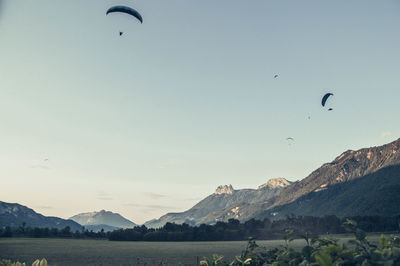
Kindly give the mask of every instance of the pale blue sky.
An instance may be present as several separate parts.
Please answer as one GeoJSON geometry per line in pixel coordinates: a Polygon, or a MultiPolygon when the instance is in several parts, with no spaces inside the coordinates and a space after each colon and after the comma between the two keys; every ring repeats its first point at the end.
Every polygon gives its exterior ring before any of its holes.
{"type": "Polygon", "coordinates": [[[168,212],[186,210],[221,184],[232,184],[235,188],[256,187],[274,177],[284,177],[290,180],[302,179],[322,164],[332,160],[345,150],[384,144],[400,137],[398,118],[400,111],[400,1],[348,0],[324,1],[298,0],[294,1],[182,0],[135,1],[87,0],[2,0],[0,14],[0,180],[2,184],[1,200],[27,205],[46,215],[54,215],[66,218],[80,212],[105,209],[117,212],[139,224],[168,212]],[[127,4],[142,13],[145,22],[141,25],[131,17],[117,14],[105,16],[106,9],[115,4],[127,4]],[[319,105],[324,92],[335,93],[327,104],[334,109],[331,113],[319,105]],[[294,137],[295,143],[288,145],[286,137],[294,137]],[[117,36],[120,30],[124,31],[123,37],[117,36]]]}

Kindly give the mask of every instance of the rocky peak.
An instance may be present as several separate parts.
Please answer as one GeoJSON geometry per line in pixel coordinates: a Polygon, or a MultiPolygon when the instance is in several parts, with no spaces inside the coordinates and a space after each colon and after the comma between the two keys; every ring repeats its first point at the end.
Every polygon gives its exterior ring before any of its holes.
{"type": "Polygon", "coordinates": [[[219,194],[217,195],[224,194],[233,194],[234,190],[232,186],[233,185],[226,185],[222,186],[223,185],[219,186],[218,187],[215,192],[214,194],[219,194]]]}
{"type": "Polygon", "coordinates": [[[269,189],[281,188],[285,187],[291,184],[292,183],[284,178],[271,178],[273,179],[269,179],[267,183],[264,184],[259,186],[258,189],[271,188],[269,189]]]}

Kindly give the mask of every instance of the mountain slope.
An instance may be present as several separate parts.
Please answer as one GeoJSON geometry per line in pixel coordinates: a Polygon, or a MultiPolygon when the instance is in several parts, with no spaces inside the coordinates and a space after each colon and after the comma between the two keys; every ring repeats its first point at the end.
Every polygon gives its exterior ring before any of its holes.
{"type": "Polygon", "coordinates": [[[47,217],[37,213],[31,209],[25,206],[19,204],[13,203],[8,203],[0,201],[0,227],[10,226],[13,227],[17,227],[26,222],[26,226],[35,227],[43,227],[63,229],[67,226],[71,227],[71,231],[82,230],[82,226],[75,222],[71,220],[67,220],[55,217],[47,217]]]}
{"type": "MultiPolygon", "coordinates": [[[[266,211],[278,206],[286,205],[309,193],[326,190],[330,186],[337,184],[349,182],[373,173],[390,166],[396,165],[400,165],[400,139],[382,146],[361,149],[357,151],[348,150],[336,158],[330,163],[326,163],[302,180],[296,182],[291,185],[286,187],[275,197],[268,202],[251,204],[240,206],[236,215],[241,221],[245,221],[255,217],[261,217],[266,211]]],[[[230,210],[226,210],[220,213],[218,219],[222,219],[228,216],[230,210]]],[[[370,191],[373,189],[373,184],[371,184],[370,191]]]]}
{"type": "Polygon", "coordinates": [[[137,225],[119,214],[108,211],[102,210],[98,212],[94,212],[84,213],[78,214],[70,218],[72,220],[86,227],[89,226],[93,226],[104,225],[116,228],[132,228],[137,225]]]}
{"type": "Polygon", "coordinates": [[[215,192],[215,193],[207,197],[185,212],[179,213],[169,213],[157,219],[152,220],[145,223],[147,227],[155,228],[163,226],[166,222],[172,222],[180,224],[183,223],[187,223],[191,225],[195,225],[203,223],[211,223],[216,221],[214,214],[219,214],[219,212],[228,209],[233,209],[240,204],[247,204],[261,202],[265,202],[276,196],[283,188],[291,184],[290,182],[282,178],[278,178],[276,179],[272,179],[257,189],[248,189],[234,190],[232,186],[219,186],[215,192]]]}
{"type": "Polygon", "coordinates": [[[326,189],[315,192],[311,192],[288,204],[276,207],[261,214],[258,218],[262,218],[266,217],[273,218],[283,218],[287,215],[293,214],[298,215],[306,215],[321,216],[334,214],[338,216],[373,215],[392,216],[400,214],[400,165],[386,167],[366,176],[346,182],[326,187],[326,189]]]}
{"type": "Polygon", "coordinates": [[[313,191],[323,189],[327,186],[344,182],[358,178],[377,171],[388,166],[400,164],[400,139],[399,139],[391,143],[381,146],[361,149],[357,151],[348,150],[339,156],[333,161],[324,165],[299,182],[294,183],[293,185],[284,189],[276,199],[272,207],[289,203],[302,196],[313,191]]]}

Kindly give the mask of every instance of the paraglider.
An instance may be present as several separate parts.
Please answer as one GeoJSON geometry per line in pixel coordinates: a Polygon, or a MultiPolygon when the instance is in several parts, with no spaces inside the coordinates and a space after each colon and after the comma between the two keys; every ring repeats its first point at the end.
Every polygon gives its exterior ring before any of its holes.
{"type": "Polygon", "coordinates": [[[334,108],[329,108],[328,111],[332,111],[333,109],[334,108]]]}
{"type": "Polygon", "coordinates": [[[325,106],[326,102],[330,96],[334,96],[333,95],[332,93],[326,93],[323,97],[321,102],[322,106],[325,106]]]}
{"type": "Polygon", "coordinates": [[[123,34],[124,33],[120,31],[119,34],[119,36],[122,36],[123,34]]]}
{"type": "Polygon", "coordinates": [[[274,76],[275,79],[279,77],[278,76],[280,75],[276,74],[274,76]]]}
{"type": "Polygon", "coordinates": [[[113,6],[107,10],[106,15],[116,12],[123,13],[130,15],[134,17],[142,23],[143,23],[143,19],[140,13],[134,9],[126,6],[113,6]]]}
{"type": "Polygon", "coordinates": [[[288,141],[288,145],[290,145],[294,142],[294,138],[290,137],[288,137],[289,138],[286,138],[287,143],[288,141]]]}

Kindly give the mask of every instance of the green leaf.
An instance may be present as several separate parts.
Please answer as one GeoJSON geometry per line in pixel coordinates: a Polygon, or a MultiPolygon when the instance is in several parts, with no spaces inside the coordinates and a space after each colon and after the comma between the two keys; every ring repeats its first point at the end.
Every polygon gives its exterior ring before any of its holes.
{"type": "Polygon", "coordinates": [[[325,253],[322,252],[317,255],[315,255],[316,262],[321,266],[331,266],[332,264],[332,257],[329,255],[325,253]]]}
{"type": "Polygon", "coordinates": [[[388,241],[384,235],[382,233],[380,237],[379,244],[380,248],[383,249],[387,247],[388,245],[388,241]]]}
{"type": "Polygon", "coordinates": [[[241,256],[235,256],[235,258],[238,262],[243,263],[243,258],[242,260],[241,256]]]}
{"type": "Polygon", "coordinates": [[[48,266],[47,261],[47,260],[43,258],[40,263],[40,266],[48,266]]]}
{"type": "MultiPolygon", "coordinates": [[[[209,264],[206,260],[202,260],[201,262],[200,260],[200,265],[203,266],[209,266],[209,264]]],[[[33,265],[32,264],[32,266],[33,266],[33,265]]]]}
{"type": "Polygon", "coordinates": [[[243,264],[248,265],[251,263],[252,259],[250,258],[246,259],[243,263],[243,264]]]}

